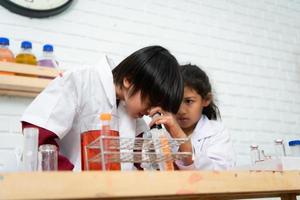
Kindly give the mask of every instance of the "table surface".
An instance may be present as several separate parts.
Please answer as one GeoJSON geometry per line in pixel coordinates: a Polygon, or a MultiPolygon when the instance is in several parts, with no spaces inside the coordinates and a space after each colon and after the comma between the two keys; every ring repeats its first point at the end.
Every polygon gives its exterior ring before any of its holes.
{"type": "Polygon", "coordinates": [[[138,171],[125,172],[117,171],[104,172],[100,171],[91,171],[87,172],[39,172],[27,173],[23,172],[13,173],[0,173],[0,199],[108,199],[112,198],[133,199],[137,198],[156,199],[176,199],[180,198],[195,199],[232,199],[273,197],[277,196],[283,199],[296,199],[296,195],[300,195],[300,171],[268,172],[228,171],[219,172],[217,171],[182,171],[164,172],[154,171],[150,172],[138,171]]]}

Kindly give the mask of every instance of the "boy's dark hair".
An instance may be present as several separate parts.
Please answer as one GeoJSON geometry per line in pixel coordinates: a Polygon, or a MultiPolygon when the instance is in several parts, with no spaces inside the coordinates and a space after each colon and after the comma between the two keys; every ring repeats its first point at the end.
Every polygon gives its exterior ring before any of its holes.
{"type": "MultiPolygon", "coordinates": [[[[186,65],[182,65],[181,67],[181,71],[183,78],[185,86],[189,87],[197,92],[203,99],[207,98],[208,93],[212,92],[211,84],[210,83],[209,78],[205,72],[199,67],[195,65],[188,64],[186,65]]],[[[206,107],[204,107],[202,113],[206,115],[209,119],[218,120],[216,119],[221,118],[220,113],[218,108],[212,99],[211,103],[206,107]]]]}
{"type": "Polygon", "coordinates": [[[184,85],[180,71],[180,67],[175,57],[166,49],[160,46],[148,46],[133,53],[125,59],[113,69],[113,73],[114,83],[122,88],[124,78],[127,78],[133,86],[130,95],[134,95],[136,92],[141,91],[142,100],[143,99],[149,98],[151,106],[159,106],[163,109],[176,114],[179,109],[183,96],[183,91],[184,85]]]}

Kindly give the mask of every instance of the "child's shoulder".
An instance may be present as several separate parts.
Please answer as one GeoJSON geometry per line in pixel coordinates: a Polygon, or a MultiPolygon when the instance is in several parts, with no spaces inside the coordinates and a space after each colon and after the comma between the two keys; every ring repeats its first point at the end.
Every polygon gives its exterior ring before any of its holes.
{"type": "Polygon", "coordinates": [[[222,121],[220,120],[212,120],[208,119],[205,115],[205,121],[207,125],[211,130],[213,132],[217,133],[225,131],[226,129],[222,121]]]}

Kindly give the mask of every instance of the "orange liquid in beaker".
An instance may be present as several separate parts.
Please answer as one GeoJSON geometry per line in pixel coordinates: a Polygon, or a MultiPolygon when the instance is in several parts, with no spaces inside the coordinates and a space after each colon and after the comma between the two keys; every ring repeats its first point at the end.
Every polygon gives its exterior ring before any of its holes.
{"type": "MultiPolygon", "coordinates": [[[[102,170],[102,164],[101,159],[98,159],[97,162],[90,160],[101,153],[100,148],[98,149],[84,148],[92,142],[96,140],[101,134],[101,130],[92,130],[81,134],[81,152],[82,170],[102,170]]],[[[120,170],[121,168],[120,163],[118,162],[107,162],[109,163],[105,163],[105,169],[108,170],[120,170]]],[[[118,131],[110,130],[109,132],[109,136],[119,136],[119,132],[118,131]]],[[[106,147],[110,145],[110,141],[104,140],[104,147],[106,147]]],[[[112,155],[106,155],[104,160],[110,160],[111,156],[112,155]]],[[[118,152],[120,150],[110,150],[118,152]]]]}

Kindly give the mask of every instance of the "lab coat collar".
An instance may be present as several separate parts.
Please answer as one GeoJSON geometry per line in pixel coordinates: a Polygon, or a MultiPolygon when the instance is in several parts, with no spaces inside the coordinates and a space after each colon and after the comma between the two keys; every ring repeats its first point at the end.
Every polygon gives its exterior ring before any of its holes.
{"type": "Polygon", "coordinates": [[[98,69],[101,79],[101,81],[103,85],[106,96],[111,106],[114,106],[116,103],[116,97],[115,86],[113,81],[113,77],[110,65],[108,59],[106,55],[103,55],[100,60],[97,64],[97,66],[96,66],[99,70],[98,69]]]}
{"type": "Polygon", "coordinates": [[[192,134],[192,138],[193,137],[198,140],[206,138],[214,135],[218,133],[217,132],[211,124],[209,119],[204,115],[203,114],[201,118],[198,122],[192,134]]]}

